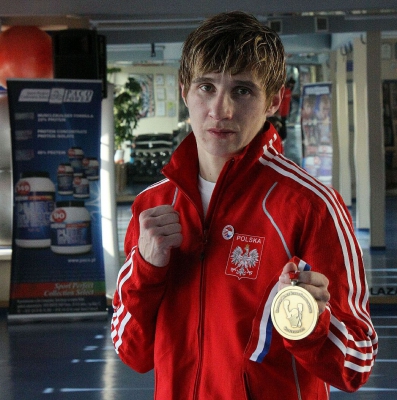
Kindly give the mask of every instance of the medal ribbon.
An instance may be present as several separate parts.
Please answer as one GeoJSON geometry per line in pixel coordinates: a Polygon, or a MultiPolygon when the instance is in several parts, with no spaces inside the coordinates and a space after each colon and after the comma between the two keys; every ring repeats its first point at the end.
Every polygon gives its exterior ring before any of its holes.
{"type": "MultiPolygon", "coordinates": [[[[277,279],[270,290],[268,289],[262,301],[256,317],[254,321],[253,333],[247,347],[246,357],[255,362],[261,363],[270,350],[271,339],[272,337],[273,324],[270,315],[270,306],[278,291],[278,279],[277,279]]],[[[295,256],[288,261],[296,264],[299,270],[293,272],[292,278],[294,278],[302,271],[308,271],[311,269],[310,265],[296,256],[295,256]]]]}

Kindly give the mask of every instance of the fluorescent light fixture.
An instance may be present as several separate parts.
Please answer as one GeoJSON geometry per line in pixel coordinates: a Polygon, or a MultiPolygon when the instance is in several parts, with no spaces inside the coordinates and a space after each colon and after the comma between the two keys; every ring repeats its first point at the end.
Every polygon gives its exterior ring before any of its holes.
{"type": "Polygon", "coordinates": [[[347,21],[358,21],[379,20],[384,20],[397,19],[397,13],[392,13],[394,14],[367,14],[351,15],[347,15],[343,18],[347,21]]]}
{"type": "Polygon", "coordinates": [[[205,18],[197,18],[175,19],[139,19],[117,20],[93,20],[90,22],[102,31],[111,30],[149,30],[172,29],[189,29],[197,27],[198,25],[205,18]]]}

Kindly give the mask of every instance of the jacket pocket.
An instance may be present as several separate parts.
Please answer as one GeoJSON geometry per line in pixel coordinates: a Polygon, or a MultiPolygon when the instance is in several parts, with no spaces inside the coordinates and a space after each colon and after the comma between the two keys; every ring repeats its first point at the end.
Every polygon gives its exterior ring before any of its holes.
{"type": "Polygon", "coordinates": [[[245,396],[246,400],[254,400],[252,396],[251,397],[251,393],[249,385],[249,380],[247,375],[245,371],[243,374],[243,380],[245,396]]]}

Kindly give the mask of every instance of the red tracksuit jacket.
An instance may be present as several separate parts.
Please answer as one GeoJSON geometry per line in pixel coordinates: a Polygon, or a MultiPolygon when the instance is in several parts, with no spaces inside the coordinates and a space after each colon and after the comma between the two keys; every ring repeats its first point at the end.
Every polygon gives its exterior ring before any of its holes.
{"type": "Polygon", "coordinates": [[[160,400],[257,400],[329,399],[329,384],[347,392],[357,390],[369,377],[377,351],[377,337],[368,312],[368,296],[360,247],[355,237],[350,216],[339,195],[331,189],[324,186],[279,153],[280,141],[273,127],[268,125],[266,131],[258,135],[241,153],[226,164],[216,184],[206,217],[203,216],[201,198],[197,188],[198,162],[195,138],[191,133],[175,151],[170,162],[163,170],[166,179],[151,186],[138,195],[132,206],[132,217],[125,239],[126,262],[120,271],[113,306],[112,337],[116,351],[124,362],[136,371],[143,372],[155,369],[155,399],[160,400]],[[284,265],[294,256],[304,260],[314,270],[328,276],[331,298],[313,333],[305,339],[294,341],[282,338],[272,326],[269,316],[271,302],[276,293],[278,277],[284,265]],[[137,248],[139,232],[139,215],[142,210],[163,204],[172,204],[180,214],[183,237],[181,248],[173,249],[169,265],[163,268],[154,267],[143,260],[137,248]]]}

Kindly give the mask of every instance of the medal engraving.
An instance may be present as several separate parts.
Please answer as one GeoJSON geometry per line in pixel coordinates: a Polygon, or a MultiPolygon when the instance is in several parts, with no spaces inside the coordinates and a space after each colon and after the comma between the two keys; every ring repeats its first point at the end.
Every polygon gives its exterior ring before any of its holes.
{"type": "Polygon", "coordinates": [[[285,338],[293,340],[298,340],[307,337],[314,329],[317,323],[319,312],[317,303],[312,295],[306,290],[298,286],[294,285],[286,287],[279,291],[272,302],[271,311],[271,316],[275,329],[285,338]]]}

